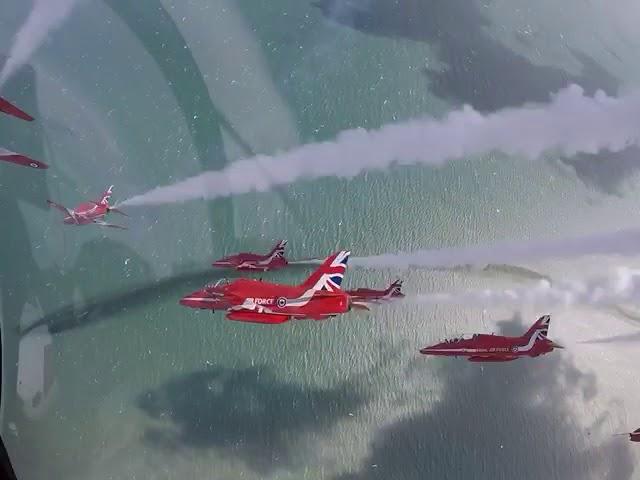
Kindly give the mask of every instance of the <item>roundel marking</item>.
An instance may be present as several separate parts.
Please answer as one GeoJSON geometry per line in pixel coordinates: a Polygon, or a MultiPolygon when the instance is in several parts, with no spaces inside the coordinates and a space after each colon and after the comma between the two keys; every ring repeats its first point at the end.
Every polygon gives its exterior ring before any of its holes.
{"type": "Polygon", "coordinates": [[[278,297],[276,303],[279,308],[283,308],[287,305],[287,301],[286,298],[282,297],[278,297]]]}

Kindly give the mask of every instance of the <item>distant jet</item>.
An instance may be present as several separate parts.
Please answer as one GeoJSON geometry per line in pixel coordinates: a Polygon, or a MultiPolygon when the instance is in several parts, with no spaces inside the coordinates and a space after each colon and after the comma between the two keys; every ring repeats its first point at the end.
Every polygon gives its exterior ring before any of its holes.
{"type": "Polygon", "coordinates": [[[288,263],[284,256],[284,251],[287,241],[281,239],[268,254],[264,255],[243,252],[216,260],[212,265],[213,267],[230,268],[242,271],[266,271],[280,269],[286,267],[288,263]]]}
{"type": "Polygon", "coordinates": [[[347,293],[355,300],[371,303],[378,303],[395,299],[402,298],[405,296],[402,292],[402,280],[399,279],[390,284],[390,286],[384,290],[377,290],[365,288],[361,288],[353,290],[348,290],[347,293]]]}
{"type": "Polygon", "coordinates": [[[35,119],[11,103],[4,98],[0,97],[0,111],[9,115],[28,121],[32,121],[35,119]]]}
{"type": "Polygon", "coordinates": [[[29,167],[37,169],[47,169],[48,165],[42,162],[33,159],[24,155],[8,150],[4,148],[0,147],[0,161],[4,161],[15,164],[29,167]]]}
{"type": "Polygon", "coordinates": [[[180,300],[181,305],[197,309],[224,310],[228,319],[237,321],[266,324],[281,324],[290,320],[306,319],[323,320],[350,311],[353,307],[368,310],[366,305],[353,301],[347,293],[341,290],[340,286],[345,273],[350,252],[346,251],[339,251],[328,257],[318,269],[300,285],[284,285],[243,278],[230,282],[223,280],[187,295],[180,300]]]}
{"type": "Polygon", "coordinates": [[[633,442],[640,442],[640,427],[632,432],[615,434],[616,435],[627,435],[629,436],[629,440],[633,442]]]}
{"type": "Polygon", "coordinates": [[[420,353],[427,355],[452,356],[465,356],[470,362],[507,362],[523,357],[536,357],[550,352],[557,348],[564,348],[547,338],[548,331],[551,318],[550,315],[544,315],[538,319],[524,335],[519,337],[511,337],[488,334],[475,334],[449,340],[421,349],[420,353]]]}
{"type": "Polygon", "coordinates": [[[48,199],[47,202],[50,206],[56,208],[65,214],[63,222],[70,225],[80,225],[95,224],[101,226],[122,229],[127,229],[125,227],[104,222],[105,215],[111,212],[115,212],[126,216],[126,214],[118,209],[109,206],[109,200],[112,194],[113,184],[103,194],[101,198],[97,201],[91,201],[82,203],[73,209],[69,209],[48,199]]]}

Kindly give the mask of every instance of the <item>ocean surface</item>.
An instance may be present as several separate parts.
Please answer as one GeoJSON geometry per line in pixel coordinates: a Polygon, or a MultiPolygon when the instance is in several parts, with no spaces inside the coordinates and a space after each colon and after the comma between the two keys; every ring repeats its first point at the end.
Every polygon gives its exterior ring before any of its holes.
{"type": "MultiPolygon", "coordinates": [[[[340,248],[357,257],[412,250],[563,238],[638,225],[638,148],[565,158],[550,153],[537,162],[496,153],[453,161],[440,168],[400,167],[362,174],[351,180],[332,178],[299,182],[267,192],[157,206],[133,207],[116,220],[130,230],[63,226],[60,212],[47,208],[47,198],[70,206],[100,195],[112,183],[116,202],[256,154],[275,154],[306,143],[330,140],[347,128],[374,128],[418,117],[440,117],[466,103],[483,112],[549,100],[551,94],[572,83],[613,95],[638,87],[639,6],[634,2],[487,0],[273,0],[269,2],[218,0],[82,0],[0,90],[0,94],[37,118],[33,124],[0,115],[0,145],[49,163],[47,172],[0,164],[0,317],[2,321],[2,434],[20,479],[380,479],[640,479],[640,450],[617,434],[640,427],[639,314],[635,307],[429,305],[408,301],[352,312],[323,322],[299,321],[273,327],[225,321],[223,315],[180,307],[180,297],[224,275],[209,266],[214,259],[239,251],[267,251],[279,238],[287,238],[290,258],[323,257],[340,248]],[[422,357],[419,348],[462,332],[522,332],[545,312],[552,315],[550,336],[567,348],[539,358],[484,366],[459,359],[422,357]],[[582,343],[614,337],[622,340],[582,343]]],[[[640,267],[640,258],[594,257],[473,269],[349,269],[343,285],[381,288],[402,277],[406,295],[532,285],[538,278],[579,279],[623,266],[640,267]]],[[[4,0],[0,13],[0,53],[8,56],[14,37],[34,6],[29,1],[4,0]]],[[[300,283],[314,268],[302,265],[264,275],[265,280],[300,283]]]]}

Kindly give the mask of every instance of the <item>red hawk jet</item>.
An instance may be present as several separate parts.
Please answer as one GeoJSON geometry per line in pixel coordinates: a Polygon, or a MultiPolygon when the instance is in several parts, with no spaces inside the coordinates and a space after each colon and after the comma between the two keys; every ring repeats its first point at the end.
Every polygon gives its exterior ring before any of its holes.
{"type": "Polygon", "coordinates": [[[402,284],[402,280],[395,280],[386,290],[377,290],[365,288],[362,288],[346,291],[354,300],[370,303],[378,303],[392,300],[398,298],[404,298],[405,295],[401,292],[402,284]]]}
{"type": "Polygon", "coordinates": [[[284,256],[284,251],[287,241],[281,239],[268,254],[264,255],[243,252],[217,260],[212,264],[214,267],[231,268],[242,271],[263,271],[274,270],[286,267],[288,263],[284,256]]]}
{"type": "Polygon", "coordinates": [[[126,214],[118,209],[109,206],[109,200],[112,194],[113,184],[105,191],[100,199],[96,201],[91,201],[80,204],[73,209],[69,209],[57,203],[47,200],[48,204],[64,213],[65,215],[63,222],[70,225],[80,225],[95,224],[101,226],[122,229],[127,229],[125,227],[104,222],[104,219],[107,213],[114,212],[127,216],[126,214]]]}
{"type": "Polygon", "coordinates": [[[27,121],[32,121],[35,119],[11,103],[4,98],[0,97],[0,111],[7,114],[27,121]]]}
{"type": "Polygon", "coordinates": [[[294,319],[311,319],[320,320],[347,312],[354,308],[368,309],[365,305],[355,301],[345,292],[339,288],[344,277],[350,252],[341,250],[329,256],[319,268],[301,285],[294,286],[270,283],[257,280],[242,278],[230,283],[226,280],[220,280],[216,284],[194,292],[182,298],[179,303],[192,308],[216,310],[225,310],[227,319],[247,322],[269,324],[279,324],[294,319]]]}
{"type": "Polygon", "coordinates": [[[420,353],[427,355],[454,356],[465,356],[470,362],[507,362],[523,357],[536,357],[550,352],[557,348],[564,348],[547,338],[551,315],[546,315],[539,318],[523,336],[517,337],[509,337],[490,334],[478,334],[449,340],[421,349],[420,353]]]}

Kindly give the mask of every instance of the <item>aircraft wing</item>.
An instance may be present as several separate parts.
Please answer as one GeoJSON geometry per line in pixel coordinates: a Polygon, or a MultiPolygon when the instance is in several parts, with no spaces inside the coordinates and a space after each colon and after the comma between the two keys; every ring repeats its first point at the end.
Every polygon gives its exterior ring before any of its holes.
{"type": "Polygon", "coordinates": [[[231,320],[265,324],[276,324],[283,323],[291,319],[292,315],[279,314],[268,311],[261,311],[242,308],[232,308],[227,310],[227,318],[231,320]]]}
{"type": "Polygon", "coordinates": [[[33,168],[38,169],[47,169],[48,165],[42,162],[33,159],[27,156],[8,150],[4,148],[0,147],[0,160],[12,163],[19,165],[33,168]]]}
{"type": "Polygon", "coordinates": [[[128,230],[128,228],[126,227],[108,223],[100,221],[95,221],[94,223],[100,226],[114,228],[125,230],[128,230]]]}
{"type": "Polygon", "coordinates": [[[259,265],[253,262],[243,262],[243,263],[236,265],[234,268],[238,270],[251,270],[264,271],[268,270],[268,267],[259,265]]]}
{"type": "Polygon", "coordinates": [[[4,98],[0,97],[0,111],[9,115],[28,121],[34,121],[34,118],[11,103],[4,98]]]}
{"type": "Polygon", "coordinates": [[[473,362],[506,362],[516,360],[519,356],[489,356],[476,355],[468,357],[468,361],[473,362]]]}
{"type": "Polygon", "coordinates": [[[63,206],[52,201],[48,200],[47,199],[47,203],[51,206],[57,209],[67,215],[73,218],[73,214],[70,210],[63,206]]]}

